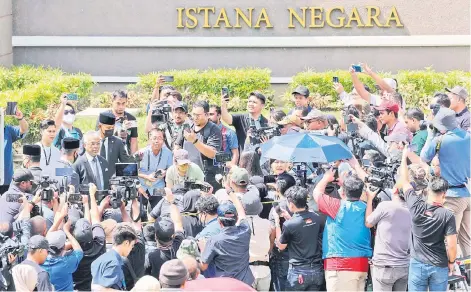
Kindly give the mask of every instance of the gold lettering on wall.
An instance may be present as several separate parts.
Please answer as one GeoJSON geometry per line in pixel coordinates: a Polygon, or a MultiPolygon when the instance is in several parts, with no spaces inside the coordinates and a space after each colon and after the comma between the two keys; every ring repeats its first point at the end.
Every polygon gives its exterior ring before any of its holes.
{"type": "MultiPolygon", "coordinates": [[[[298,28],[319,29],[327,26],[333,28],[347,28],[394,27],[399,28],[404,26],[400,19],[399,14],[395,6],[382,11],[380,7],[371,5],[362,7],[353,7],[346,9],[342,6],[337,6],[329,8],[321,7],[311,7],[287,8],[288,28],[298,28]]],[[[177,28],[184,28],[193,29],[199,27],[207,29],[218,28],[220,29],[241,28],[246,25],[249,28],[259,29],[263,27],[268,28],[273,28],[273,26],[266,8],[256,9],[252,7],[248,8],[219,8],[212,6],[204,7],[177,8],[177,28]]]]}

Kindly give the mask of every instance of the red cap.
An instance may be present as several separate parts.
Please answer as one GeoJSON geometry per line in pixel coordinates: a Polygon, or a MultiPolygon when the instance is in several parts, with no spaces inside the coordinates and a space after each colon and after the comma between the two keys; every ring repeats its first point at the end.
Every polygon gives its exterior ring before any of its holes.
{"type": "Polygon", "coordinates": [[[376,107],[375,108],[380,111],[388,110],[393,112],[398,113],[400,108],[398,104],[391,101],[385,100],[378,106],[376,107]]]}

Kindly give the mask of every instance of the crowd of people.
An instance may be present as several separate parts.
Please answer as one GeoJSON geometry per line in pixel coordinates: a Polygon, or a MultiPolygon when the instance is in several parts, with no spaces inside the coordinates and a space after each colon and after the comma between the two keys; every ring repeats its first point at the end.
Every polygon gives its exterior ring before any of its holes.
{"type": "Polygon", "coordinates": [[[398,80],[380,77],[364,63],[362,73],[349,68],[354,87],[347,93],[339,80],[332,83],[344,105],[340,120],[312,106],[308,88],[299,84],[292,93],[294,107],[287,112],[271,108],[267,117],[262,115],[267,100],[261,92],[248,92],[247,113],[233,114],[228,110],[229,91],[222,90],[220,106],[197,100],[190,108],[179,91],[159,77],[146,110],[145,129],[148,145],[139,145],[136,118],[126,110],[128,97],[125,91],[113,92],[111,109],[99,114],[95,130],[83,132],[74,126],[76,110],[65,94],[59,98],[60,105],[55,117],[40,123],[41,140],[37,144],[23,145],[22,167],[14,170],[12,143],[27,136],[29,125],[19,108],[15,114],[19,126],[6,125],[4,129],[4,185],[0,186],[1,291],[101,291],[116,290],[139,291],[193,290],[284,291],[365,291],[370,282],[374,291],[447,291],[448,275],[459,273],[455,259],[470,256],[470,115],[466,103],[469,97],[466,89],[458,85],[435,94],[430,103],[430,113],[407,106],[398,89],[398,80]],[[352,150],[352,158],[328,163],[293,161],[266,158],[261,147],[274,136],[295,135],[300,133],[335,136],[352,150]],[[376,81],[375,89],[368,88],[359,80],[359,74],[366,74],[376,81]]]}

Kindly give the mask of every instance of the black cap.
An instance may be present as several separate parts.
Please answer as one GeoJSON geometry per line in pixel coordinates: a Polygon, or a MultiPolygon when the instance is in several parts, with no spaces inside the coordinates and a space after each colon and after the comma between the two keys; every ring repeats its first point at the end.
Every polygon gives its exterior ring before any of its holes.
{"type": "Polygon", "coordinates": [[[24,155],[35,156],[41,156],[41,147],[38,145],[24,145],[23,148],[23,153],[24,155]]]}
{"type": "Polygon", "coordinates": [[[29,240],[28,245],[29,249],[44,249],[48,250],[49,248],[49,244],[47,240],[44,236],[38,235],[33,235],[29,240]]]}
{"type": "Polygon", "coordinates": [[[76,149],[80,148],[80,140],[71,137],[67,137],[62,140],[63,148],[67,150],[76,149]]]}
{"type": "Polygon", "coordinates": [[[99,122],[102,124],[111,125],[115,125],[116,120],[115,116],[111,113],[109,112],[101,112],[99,116],[99,122]]]}
{"type": "Polygon", "coordinates": [[[30,170],[26,169],[20,169],[16,171],[13,176],[13,181],[16,182],[33,181],[34,179],[34,177],[30,170]]]}
{"type": "Polygon", "coordinates": [[[306,97],[309,97],[310,93],[308,88],[304,86],[300,85],[298,86],[293,90],[292,94],[298,94],[302,95],[306,97]]]}
{"type": "Polygon", "coordinates": [[[181,109],[186,113],[188,113],[188,107],[186,103],[184,102],[179,101],[174,104],[174,108],[175,110],[180,108],[181,109]]]}
{"type": "Polygon", "coordinates": [[[158,217],[154,224],[155,234],[157,239],[160,243],[165,244],[171,242],[173,238],[173,236],[175,232],[175,227],[173,222],[170,218],[164,217],[158,217]]]}
{"type": "Polygon", "coordinates": [[[75,224],[74,231],[74,236],[79,243],[84,244],[93,241],[93,236],[92,227],[88,220],[84,218],[78,219],[75,224]]]}

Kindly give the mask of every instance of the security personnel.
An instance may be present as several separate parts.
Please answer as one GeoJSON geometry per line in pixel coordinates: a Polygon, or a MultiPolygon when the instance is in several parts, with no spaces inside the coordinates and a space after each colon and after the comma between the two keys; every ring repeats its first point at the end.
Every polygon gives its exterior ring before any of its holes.
{"type": "Polygon", "coordinates": [[[24,145],[23,148],[23,167],[30,170],[33,175],[36,182],[40,182],[42,170],[40,166],[41,158],[41,147],[38,145],[24,145]]]}
{"type": "Polygon", "coordinates": [[[10,194],[25,194],[28,200],[32,199],[33,183],[34,177],[30,170],[21,168],[15,171],[13,176],[13,180],[7,192],[3,194],[0,200],[0,222],[8,222],[13,223],[14,219],[18,214],[22,203],[14,202],[8,202],[7,199],[10,194]]]}
{"type": "Polygon", "coordinates": [[[114,175],[116,171],[116,163],[129,163],[134,162],[134,159],[129,156],[125,145],[123,142],[123,140],[113,135],[115,128],[116,119],[113,114],[109,112],[102,112],[99,116],[99,126],[98,126],[101,139],[100,155],[108,161],[109,167],[109,171],[110,175],[114,175]]]}
{"type": "MultiPolygon", "coordinates": [[[[62,140],[62,154],[60,159],[58,162],[58,166],[63,169],[62,173],[67,174],[65,177],[67,177],[67,184],[75,186],[75,192],[78,193],[79,191],[79,176],[72,167],[72,165],[79,156],[80,146],[80,140],[71,137],[67,137],[62,140]]],[[[61,189],[61,190],[65,187],[64,183],[65,181],[63,178],[64,176],[57,176],[56,178],[61,189]]]]}

